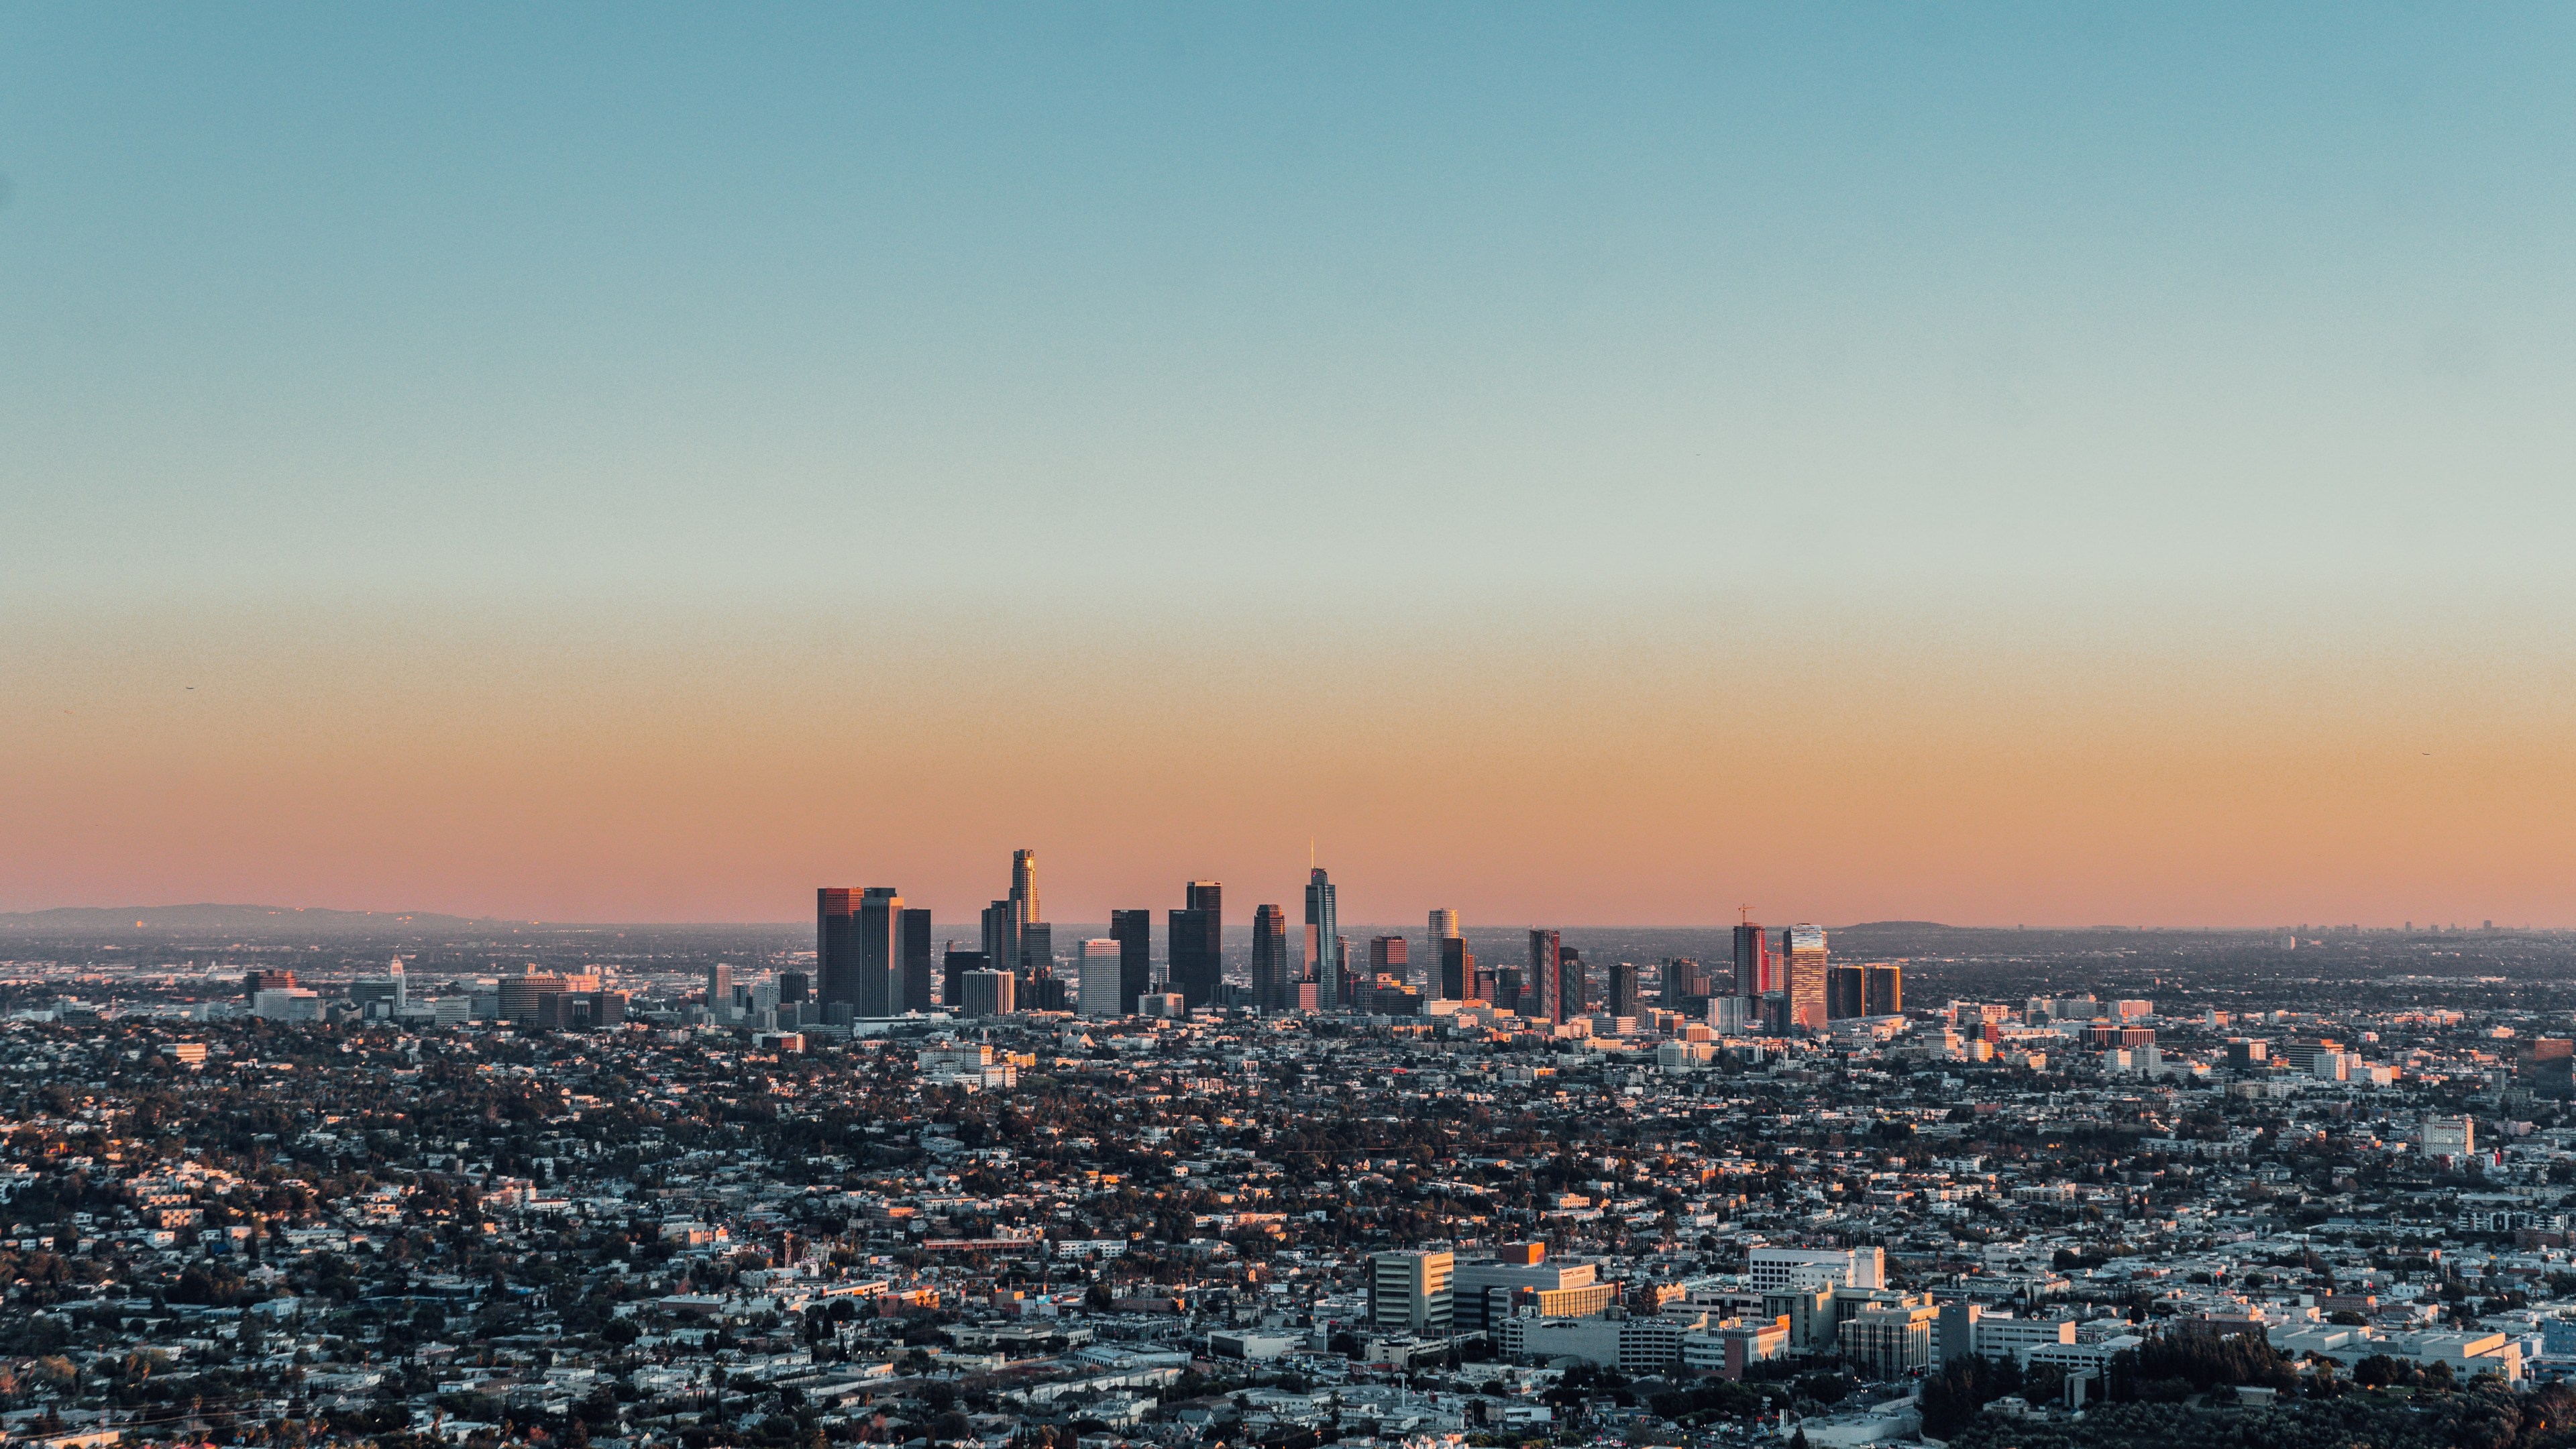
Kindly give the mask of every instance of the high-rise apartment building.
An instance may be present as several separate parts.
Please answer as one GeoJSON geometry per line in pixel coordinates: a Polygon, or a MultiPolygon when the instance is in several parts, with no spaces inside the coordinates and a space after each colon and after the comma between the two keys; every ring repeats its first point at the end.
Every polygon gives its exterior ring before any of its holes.
{"type": "MultiPolygon", "coordinates": [[[[726,963],[716,963],[705,968],[704,996],[707,1007],[721,1019],[729,1009],[733,994],[732,966],[726,963]]],[[[550,984],[558,979],[549,977],[550,984]]],[[[558,984],[550,989],[560,989],[558,984]]],[[[533,1012],[533,1001],[529,1009],[533,1012]]]]}
{"type": "Polygon", "coordinates": [[[1452,934],[1433,938],[1440,952],[1437,986],[1439,999],[1456,1000],[1478,999],[1476,961],[1461,935],[1452,934]]]}
{"type": "Polygon", "coordinates": [[[927,909],[906,909],[901,911],[899,924],[901,971],[901,987],[896,1012],[930,1012],[935,1006],[935,967],[932,938],[932,913],[927,909]]]}
{"type": "Polygon", "coordinates": [[[1265,1013],[1285,1012],[1296,1005],[1296,970],[1289,956],[1283,908],[1273,903],[1256,907],[1250,964],[1251,987],[1255,1006],[1265,1013]]]}
{"type": "Polygon", "coordinates": [[[1609,965],[1606,1014],[1614,1018],[1624,1017],[1633,1019],[1641,1015],[1641,993],[1639,987],[1639,969],[1630,962],[1619,962],[1609,965]]]}
{"type": "Polygon", "coordinates": [[[1802,922],[1783,931],[1780,967],[1789,1027],[1793,1030],[1821,1030],[1828,1019],[1826,996],[1828,959],[1826,934],[1821,926],[1802,922]]]}
{"type": "Polygon", "coordinates": [[[1558,953],[1560,1002],[1556,1021],[1570,1021],[1589,1014],[1592,998],[1588,973],[1579,949],[1560,946],[1558,953]]]}
{"type": "Polygon", "coordinates": [[[1826,975],[1826,1013],[1829,1020],[1858,1018],[1866,1014],[1866,974],[1860,964],[1835,964],[1828,967],[1826,975]]]}
{"type": "Polygon", "coordinates": [[[1151,909],[1112,910],[1110,936],[1120,944],[1121,969],[1117,1015],[1135,1013],[1137,1000],[1151,990],[1151,909]]]}
{"type": "Polygon", "coordinates": [[[1453,1307],[1451,1281],[1455,1260],[1450,1252],[1399,1251],[1370,1254],[1370,1323],[1379,1330],[1403,1332],[1419,1337],[1447,1337],[1452,1330],[1453,1307]]]}
{"type": "Polygon", "coordinates": [[[1340,996],[1344,964],[1338,932],[1334,886],[1325,868],[1311,867],[1305,900],[1305,979],[1316,984],[1317,1009],[1327,1011],[1341,1010],[1344,1004],[1340,996]]]}
{"type": "MultiPolygon", "coordinates": [[[[1080,1015],[1093,1018],[1107,1018],[1126,1015],[1121,1003],[1123,976],[1122,942],[1113,938],[1095,938],[1083,942],[1080,964],[1079,1001],[1080,1015]]],[[[1133,998],[1128,998],[1127,1007],[1132,1008],[1133,998]]]]}
{"type": "Polygon", "coordinates": [[[1534,990],[1539,1000],[1536,1011],[1524,1009],[1519,1013],[1560,1023],[1570,1019],[1563,1009],[1564,991],[1561,973],[1562,953],[1559,932],[1532,928],[1529,932],[1529,960],[1524,983],[1524,994],[1534,990]]]}
{"type": "Polygon", "coordinates": [[[1015,978],[1011,972],[987,969],[966,971],[961,978],[962,1014],[969,1016],[991,1016],[1012,1014],[1016,1009],[1014,991],[1015,978]]]}
{"type": "Polygon", "coordinates": [[[1216,881],[1192,881],[1185,884],[1185,908],[1168,912],[1168,985],[1184,997],[1187,1007],[1194,1009],[1215,1004],[1222,989],[1222,885],[1216,881]]]}
{"type": "Polygon", "coordinates": [[[1421,965],[1424,978],[1419,984],[1426,995],[1442,995],[1450,999],[1462,999],[1457,991],[1447,990],[1437,975],[1445,970],[1447,959],[1445,941],[1463,937],[1459,914],[1455,909],[1438,908],[1429,911],[1426,949],[1421,958],[1421,965]]]}
{"type": "Polygon", "coordinates": [[[1667,958],[1662,967],[1662,1004],[1665,1009],[1697,1015],[1705,1011],[1705,1002],[1713,993],[1707,969],[1698,961],[1686,958],[1667,958]]]}
{"type": "Polygon", "coordinates": [[[1903,1015],[1902,965],[1892,963],[1873,963],[1866,967],[1863,1014],[1874,1017],[1903,1015]]]}
{"type": "Polygon", "coordinates": [[[1734,978],[1732,994],[1745,997],[1758,997],[1781,988],[1767,930],[1758,923],[1747,922],[1734,929],[1734,978]]]}

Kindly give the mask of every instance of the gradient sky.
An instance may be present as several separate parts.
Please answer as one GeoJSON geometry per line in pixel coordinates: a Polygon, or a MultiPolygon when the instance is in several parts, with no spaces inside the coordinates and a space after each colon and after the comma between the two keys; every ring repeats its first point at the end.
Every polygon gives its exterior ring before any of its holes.
{"type": "Polygon", "coordinates": [[[2303,6],[235,7],[12,3],[0,28],[0,909],[217,900],[571,919],[796,919],[818,884],[891,884],[955,922],[1004,889],[1012,847],[1041,850],[1051,916],[1177,905],[1183,879],[1225,878],[1231,904],[1295,900],[1310,836],[1343,883],[1344,920],[1413,923],[1440,904],[1481,925],[1925,918],[1967,923],[2576,922],[2576,8],[2303,6]]]}

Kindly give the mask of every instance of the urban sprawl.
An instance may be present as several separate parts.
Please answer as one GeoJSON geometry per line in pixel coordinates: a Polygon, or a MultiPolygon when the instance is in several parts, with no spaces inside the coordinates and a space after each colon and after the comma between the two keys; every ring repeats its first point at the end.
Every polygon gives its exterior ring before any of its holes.
{"type": "Polygon", "coordinates": [[[0,939],[0,1214],[0,1432],[57,1449],[137,1443],[717,1449],[862,1443],[995,1449],[1789,1443],[1832,1445],[2562,1444],[2576,1425],[2576,1351],[2573,938],[2492,926],[1986,932],[1904,923],[1670,932],[1471,930],[1448,910],[1410,932],[1343,934],[1328,873],[1311,871],[1299,928],[1274,904],[1230,930],[1219,882],[1187,882],[1179,909],[1115,911],[1100,934],[1054,930],[1022,851],[1008,890],[960,940],[890,889],[821,890],[814,928],[556,928],[378,918],[361,926],[58,928],[21,916],[0,939]]]}

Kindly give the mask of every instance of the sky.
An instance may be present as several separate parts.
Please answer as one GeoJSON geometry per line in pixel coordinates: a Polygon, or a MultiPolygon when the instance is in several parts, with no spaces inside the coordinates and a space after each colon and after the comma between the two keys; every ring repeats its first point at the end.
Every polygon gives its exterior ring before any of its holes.
{"type": "Polygon", "coordinates": [[[1,3],[0,35],[0,910],[212,900],[573,920],[797,920],[817,885],[892,885],[958,923],[1005,889],[1011,849],[1039,849],[1056,919],[1179,905],[1184,880],[1225,879],[1230,903],[1297,902],[1311,840],[1351,922],[1585,925],[1903,919],[2037,926],[2576,921],[2576,8],[2337,6],[261,6],[1,3]]]}

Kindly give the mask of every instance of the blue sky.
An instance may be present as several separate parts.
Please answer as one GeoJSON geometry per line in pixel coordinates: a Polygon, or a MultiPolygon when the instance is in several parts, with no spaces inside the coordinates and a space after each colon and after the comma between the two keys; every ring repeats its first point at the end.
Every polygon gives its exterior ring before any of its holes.
{"type": "Polygon", "coordinates": [[[1077,588],[1095,552],[1142,547],[1190,588],[1328,575],[1340,586],[1551,567],[1582,577],[1709,567],[1946,576],[1971,559],[2074,574],[2380,566],[2434,539],[2483,552],[2565,542],[2576,101],[2576,14],[2561,7],[1626,7],[782,7],[723,13],[687,7],[19,7],[0,18],[0,317],[11,527],[52,589],[123,569],[236,586],[346,573],[509,587],[534,575],[834,583],[835,554],[902,542],[877,568],[932,579],[977,556],[1077,588]]]}
{"type": "Polygon", "coordinates": [[[989,900],[991,861],[1036,846],[1101,910],[1191,877],[1293,880],[1319,837],[1361,917],[1723,922],[1743,899],[1785,918],[2031,921],[2576,920],[2561,863],[2576,846],[2576,598],[2565,563],[2576,543],[2576,10],[2566,6],[212,6],[0,5],[0,871],[21,906],[214,899],[577,918],[793,918],[814,881],[891,879],[942,905],[989,900]]]}

